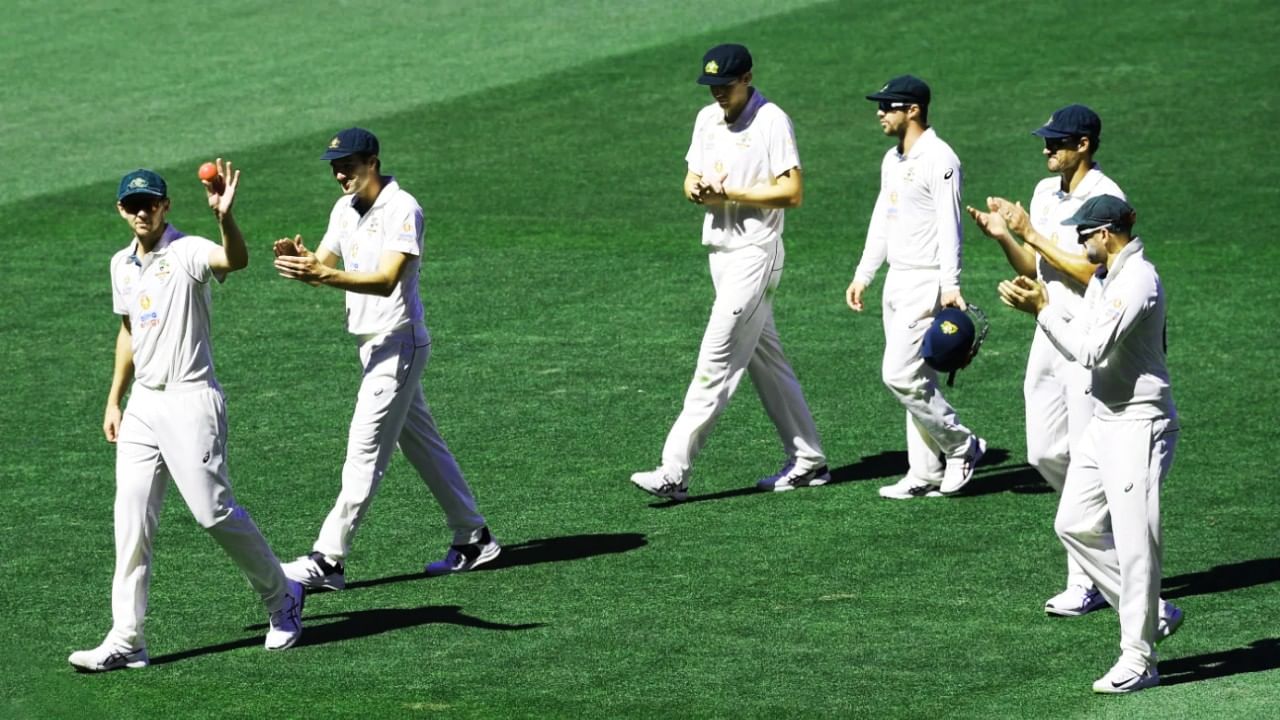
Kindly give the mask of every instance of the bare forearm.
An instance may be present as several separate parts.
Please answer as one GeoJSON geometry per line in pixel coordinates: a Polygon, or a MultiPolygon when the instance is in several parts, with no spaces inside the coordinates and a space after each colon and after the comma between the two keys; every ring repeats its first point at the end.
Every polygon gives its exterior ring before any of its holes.
{"type": "Polygon", "coordinates": [[[1097,267],[1082,256],[1064,251],[1034,230],[1028,230],[1024,237],[1031,248],[1040,253],[1048,263],[1083,286],[1087,286],[1097,267]]]}
{"type": "Polygon", "coordinates": [[[244,237],[236,222],[234,216],[228,211],[219,220],[222,247],[230,270],[238,270],[247,266],[249,259],[247,247],[244,237]]]}
{"type": "Polygon", "coordinates": [[[115,349],[112,381],[107,400],[108,407],[119,406],[134,377],[134,367],[131,334],[122,329],[117,336],[115,349]]]}
{"type": "Polygon", "coordinates": [[[1036,277],[1037,273],[1035,252],[1031,247],[1021,244],[1009,233],[994,236],[1000,246],[1012,268],[1021,275],[1031,278],[1036,277]]]}
{"type": "Polygon", "coordinates": [[[388,276],[380,272],[353,272],[334,269],[330,269],[320,280],[320,284],[352,292],[387,297],[394,289],[398,278],[388,276]]]}
{"type": "Polygon", "coordinates": [[[782,209],[799,207],[802,201],[803,193],[800,188],[784,184],[776,184],[766,185],[762,184],[746,188],[726,188],[725,194],[727,199],[740,204],[758,207],[782,209]]]}

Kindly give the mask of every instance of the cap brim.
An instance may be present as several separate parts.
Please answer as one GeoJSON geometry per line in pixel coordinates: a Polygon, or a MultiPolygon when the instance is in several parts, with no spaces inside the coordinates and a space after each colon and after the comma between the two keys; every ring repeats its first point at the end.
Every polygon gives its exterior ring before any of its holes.
{"type": "Polygon", "coordinates": [[[697,84],[712,86],[721,86],[731,84],[739,79],[738,77],[716,76],[704,74],[698,77],[697,84]]]}
{"type": "Polygon", "coordinates": [[[321,157],[322,160],[331,160],[343,158],[355,154],[354,151],[338,149],[330,149],[324,153],[321,157]]]}
{"type": "Polygon", "coordinates": [[[1044,126],[1032,131],[1031,134],[1044,138],[1055,139],[1064,139],[1074,137],[1074,134],[1044,126]]]}
{"type": "Polygon", "coordinates": [[[140,195],[145,195],[162,198],[167,197],[166,193],[157,190],[153,188],[139,188],[135,189],[131,189],[122,194],[119,194],[117,198],[118,202],[130,197],[140,195]]]}

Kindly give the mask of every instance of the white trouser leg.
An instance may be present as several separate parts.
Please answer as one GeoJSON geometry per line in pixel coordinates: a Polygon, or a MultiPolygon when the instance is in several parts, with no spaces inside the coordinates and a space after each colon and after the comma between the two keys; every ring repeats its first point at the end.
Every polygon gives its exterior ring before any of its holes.
{"type": "MultiPolygon", "coordinates": [[[[929,439],[934,447],[951,457],[966,451],[972,433],[959,422],[955,411],[942,396],[935,372],[925,364],[920,354],[923,338],[939,308],[940,293],[936,271],[891,271],[886,278],[882,306],[886,344],[882,367],[882,378],[886,386],[914,418],[914,428],[929,439]]],[[[941,467],[931,462],[925,466],[911,465],[911,474],[921,479],[941,482],[941,467]]],[[[908,437],[909,462],[925,462],[924,450],[917,444],[912,452],[912,441],[908,437]]]]}
{"type": "Polygon", "coordinates": [[[339,561],[350,553],[351,541],[371,503],[402,432],[410,405],[420,387],[420,380],[430,350],[424,331],[409,330],[376,337],[361,345],[360,357],[364,370],[349,431],[347,453],[343,468],[341,489],[334,506],[324,521],[313,549],[339,561]]]}
{"type": "MultiPolygon", "coordinates": [[[[1024,393],[1028,463],[1036,469],[1051,487],[1061,494],[1066,478],[1071,452],[1093,416],[1093,397],[1086,391],[1090,383],[1090,370],[1063,358],[1037,325],[1030,352],[1024,384],[1024,393]]],[[[1072,555],[1067,553],[1067,585],[1092,586],[1091,581],[1072,555]]],[[[1075,496],[1060,495],[1060,505],[1075,496]]]]}
{"type": "MultiPolygon", "coordinates": [[[[453,544],[466,544],[478,542],[486,520],[477,510],[473,492],[465,480],[455,458],[440,435],[425,399],[420,382],[407,391],[411,396],[405,422],[399,438],[399,445],[407,460],[413,465],[444,512],[447,525],[453,533],[453,544]]],[[[430,344],[421,349],[429,358],[430,344]]]]}
{"type": "Polygon", "coordinates": [[[1159,488],[1171,465],[1177,437],[1176,420],[1093,420],[1074,451],[1064,492],[1074,495],[1072,503],[1061,505],[1055,526],[1069,553],[1073,554],[1119,615],[1121,634],[1121,663],[1138,672],[1155,665],[1154,636],[1158,620],[1161,571],[1161,538],[1159,512],[1159,488]]]}
{"type": "Polygon", "coordinates": [[[942,451],[911,412],[907,411],[905,415],[905,427],[907,442],[907,451],[910,473],[913,477],[930,482],[936,485],[940,484],[944,476],[945,464],[942,451]]]}
{"type": "Polygon", "coordinates": [[[702,342],[693,379],[687,391],[682,411],[668,434],[662,453],[662,464],[667,471],[681,480],[687,479],[693,460],[705,444],[716,420],[726,407],[753,357],[764,326],[772,318],[771,293],[778,285],[782,270],[782,247],[780,241],[763,246],[753,246],[731,251],[714,251],[708,256],[716,296],[702,342]]]}
{"type": "Polygon", "coordinates": [[[287,600],[287,582],[276,556],[249,514],[236,502],[228,476],[226,453],[227,427],[225,402],[221,389],[209,388],[185,393],[161,393],[157,399],[163,406],[164,423],[156,429],[161,454],[171,476],[195,519],[224,550],[244,574],[269,611],[281,608],[287,600]]]}
{"type": "Polygon", "coordinates": [[[766,412],[775,425],[787,457],[795,458],[797,469],[806,470],[827,464],[812,415],[794,371],[787,360],[773,318],[770,298],[765,298],[769,306],[754,353],[748,364],[748,372],[766,412]]]}
{"type": "Polygon", "coordinates": [[[152,546],[167,485],[168,476],[150,425],[138,415],[144,402],[135,395],[126,408],[121,425],[116,458],[116,491],[114,507],[114,527],[116,558],[112,587],[112,608],[113,624],[108,638],[113,644],[131,648],[144,647],[144,626],[151,573],[152,546]]]}

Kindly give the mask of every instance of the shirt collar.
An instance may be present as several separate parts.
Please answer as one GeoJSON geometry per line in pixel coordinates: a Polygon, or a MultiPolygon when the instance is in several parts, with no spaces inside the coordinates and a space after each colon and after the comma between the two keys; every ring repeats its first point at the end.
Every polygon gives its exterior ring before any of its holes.
{"type": "Polygon", "coordinates": [[[936,135],[936,131],[931,127],[925,130],[912,146],[911,150],[904,156],[895,146],[894,150],[899,158],[915,159],[921,156],[926,149],[928,144],[932,142],[936,135]]]}
{"type": "MultiPolygon", "coordinates": [[[[384,176],[385,180],[381,189],[373,204],[369,207],[369,212],[382,208],[399,189],[398,183],[395,176],[384,176]]],[[[350,207],[354,210],[357,197],[352,195],[349,202],[350,207]]]]}
{"type": "Polygon", "coordinates": [[[750,125],[759,109],[769,102],[759,90],[753,87],[751,90],[751,95],[746,105],[743,110],[732,124],[727,124],[730,130],[737,131],[743,130],[750,125]]]}
{"type": "Polygon", "coordinates": [[[1104,175],[1099,164],[1094,162],[1091,167],[1074,191],[1063,191],[1060,185],[1058,192],[1061,198],[1076,197],[1087,197],[1092,189],[1099,183],[1104,175]]]}
{"type": "MultiPolygon", "coordinates": [[[[171,224],[167,224],[161,238],[147,256],[167,250],[168,246],[175,240],[184,236],[185,234],[178,230],[171,224]]],[[[127,260],[141,268],[142,264],[138,256],[138,251],[140,242],[137,236],[135,235],[129,247],[130,253],[127,260]]]]}
{"type": "Polygon", "coordinates": [[[1129,242],[1117,255],[1111,266],[1107,271],[1103,279],[1104,285],[1113,280],[1132,257],[1136,256],[1141,259],[1144,249],[1142,240],[1138,237],[1133,237],[1129,242]]]}

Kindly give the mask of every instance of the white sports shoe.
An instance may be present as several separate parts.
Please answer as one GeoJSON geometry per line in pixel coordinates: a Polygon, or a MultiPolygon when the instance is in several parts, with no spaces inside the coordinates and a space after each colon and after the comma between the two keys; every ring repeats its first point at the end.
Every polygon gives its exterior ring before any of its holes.
{"type": "Polygon", "coordinates": [[[305,600],[305,590],[300,583],[290,580],[288,584],[287,596],[283,607],[271,613],[269,617],[269,627],[265,640],[265,649],[270,650],[284,650],[294,645],[302,634],[301,615],[305,600]]]}
{"type": "Polygon", "coordinates": [[[1139,673],[1117,664],[1102,677],[1093,683],[1093,689],[1095,693],[1115,694],[1130,693],[1159,685],[1159,673],[1155,667],[1149,668],[1145,672],[1139,673]]]}
{"type": "Polygon", "coordinates": [[[1169,637],[1179,629],[1184,619],[1183,611],[1179,608],[1165,601],[1161,601],[1160,614],[1158,620],[1156,632],[1156,642],[1159,642],[1169,637]]]}
{"type": "Polygon", "coordinates": [[[1046,614],[1065,617],[1074,617],[1083,615],[1108,605],[1098,588],[1092,586],[1072,585],[1046,601],[1044,608],[1046,614]]]}
{"type": "Polygon", "coordinates": [[[943,497],[937,485],[908,474],[896,483],[879,488],[878,493],[883,498],[904,500],[922,497],[943,497]]]}
{"type": "Polygon", "coordinates": [[[424,567],[424,572],[430,576],[438,576],[452,573],[469,571],[498,557],[502,548],[486,525],[481,530],[479,539],[474,543],[451,545],[445,556],[442,560],[431,562],[424,567]]]}
{"type": "Polygon", "coordinates": [[[797,470],[795,458],[789,460],[778,472],[770,476],[758,480],[756,484],[757,488],[764,491],[781,492],[788,491],[801,487],[813,487],[825,485],[832,480],[827,464],[823,464],[806,470],[797,470]]]}
{"type": "Polygon", "coordinates": [[[969,444],[962,456],[948,458],[940,490],[943,495],[952,495],[964,488],[972,479],[977,465],[985,453],[987,446],[986,441],[974,435],[970,439],[969,444]]]}
{"type": "Polygon", "coordinates": [[[68,660],[79,672],[102,672],[120,669],[134,669],[149,666],[149,658],[145,648],[127,649],[105,643],[93,649],[77,651],[70,654],[68,660]]]}
{"type": "Polygon", "coordinates": [[[287,563],[282,563],[281,567],[286,577],[301,584],[304,588],[315,589],[342,590],[345,586],[344,564],[342,562],[332,563],[322,552],[312,552],[287,563]]]}
{"type": "Polygon", "coordinates": [[[688,488],[687,483],[674,480],[661,467],[652,471],[634,473],[631,477],[631,482],[644,491],[661,498],[666,498],[678,501],[683,501],[687,498],[688,488]]]}

